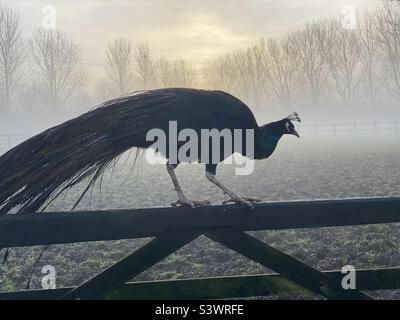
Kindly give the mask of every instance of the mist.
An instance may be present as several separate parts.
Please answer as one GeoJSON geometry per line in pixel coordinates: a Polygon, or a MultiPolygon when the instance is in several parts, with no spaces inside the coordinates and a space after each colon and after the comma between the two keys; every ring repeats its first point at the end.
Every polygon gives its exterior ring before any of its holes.
{"type": "MultiPolygon", "coordinates": [[[[83,5],[61,3],[55,7],[41,7],[34,1],[15,4],[3,1],[1,6],[4,17],[8,13],[9,19],[2,21],[2,30],[12,30],[8,38],[3,34],[0,40],[4,46],[8,43],[10,49],[2,54],[0,61],[0,135],[8,134],[29,136],[85,112],[105,100],[139,90],[169,87],[189,87],[227,91],[249,104],[260,124],[281,118],[293,111],[301,112],[304,124],[328,123],[381,122],[390,121],[399,115],[398,100],[400,93],[400,84],[397,78],[400,71],[397,54],[399,43],[399,32],[396,27],[400,18],[399,7],[383,2],[354,2],[354,13],[342,11],[343,5],[328,5],[322,1],[317,4],[304,1],[304,7],[312,6],[313,10],[307,15],[301,13],[295,14],[291,1],[285,6],[270,6],[274,13],[274,24],[261,21],[242,18],[238,23],[247,24],[240,41],[226,37],[231,43],[219,45],[210,40],[199,38],[203,50],[211,52],[206,59],[194,56],[189,52],[192,45],[186,36],[176,35],[177,44],[165,42],[156,32],[160,31],[164,19],[151,30],[149,24],[141,20],[144,29],[139,38],[120,31],[119,26],[112,29],[113,38],[92,18],[94,25],[86,26],[92,33],[78,33],[74,24],[66,19],[76,6],[78,20],[83,5]],[[354,15],[355,22],[349,28],[344,25],[347,18],[345,14],[354,15]],[[37,7],[43,9],[41,15],[29,10],[37,7]],[[93,38],[102,43],[101,50],[93,44],[93,38]],[[187,47],[181,47],[184,40],[188,42],[187,47]],[[289,18],[294,22],[289,25],[285,24],[289,18]],[[49,28],[53,22],[57,28],[49,28]]],[[[232,7],[220,24],[220,28],[228,28],[239,14],[232,7]]],[[[185,12],[190,17],[197,16],[181,7],[177,14],[176,24],[182,23],[185,12]]],[[[96,10],[114,10],[111,5],[100,2],[95,6],[96,10]]],[[[264,9],[265,4],[255,2],[248,12],[264,9]]],[[[206,14],[209,6],[197,7],[199,13],[206,14]]],[[[211,29],[204,29],[204,35],[211,33],[211,29]]],[[[142,8],[146,14],[149,8],[142,8]]],[[[205,26],[210,22],[203,20],[205,26]]]]}
{"type": "MultiPolygon", "coordinates": [[[[244,176],[234,175],[235,166],[220,164],[217,177],[238,194],[248,194],[266,202],[302,200],[389,197],[400,197],[400,148],[400,6],[392,1],[331,1],[327,0],[275,1],[124,1],[57,1],[53,6],[36,0],[0,1],[0,156],[27,139],[47,129],[79,116],[109,100],[139,91],[174,87],[224,91],[238,98],[251,108],[259,125],[283,119],[296,110],[302,123],[294,123],[300,139],[291,134],[284,134],[270,158],[255,162],[254,173],[244,176]]],[[[255,236],[318,270],[340,270],[343,265],[354,264],[358,269],[400,266],[398,251],[400,232],[397,224],[250,232],[255,236]]],[[[106,210],[166,207],[176,204],[176,195],[164,165],[152,165],[129,150],[101,168],[101,182],[91,183],[87,176],[45,203],[47,211],[106,210]]],[[[13,248],[7,265],[0,265],[0,292],[42,287],[42,274],[35,267],[38,260],[57,269],[57,284],[63,287],[78,286],[148,242],[148,238],[53,245],[44,249],[37,247],[13,248]]],[[[135,281],[168,280],[198,277],[263,274],[272,271],[202,236],[136,277],[135,281]]],[[[210,200],[211,205],[222,204],[228,195],[209,183],[203,164],[184,164],[175,169],[185,194],[190,198],[210,200]]],[[[375,298],[400,299],[399,290],[372,293],[375,298]]],[[[27,148],[25,161],[30,162],[31,149],[27,148]]]]}

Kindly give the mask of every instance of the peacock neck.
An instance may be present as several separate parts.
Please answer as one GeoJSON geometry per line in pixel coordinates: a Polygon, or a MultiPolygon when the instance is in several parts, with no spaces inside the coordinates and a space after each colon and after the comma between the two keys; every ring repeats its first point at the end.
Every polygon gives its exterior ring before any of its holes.
{"type": "Polygon", "coordinates": [[[255,151],[255,158],[257,159],[261,159],[269,157],[274,151],[279,141],[282,136],[282,134],[279,129],[274,127],[275,126],[270,126],[266,125],[268,126],[261,127],[260,134],[258,140],[257,147],[255,151]]]}

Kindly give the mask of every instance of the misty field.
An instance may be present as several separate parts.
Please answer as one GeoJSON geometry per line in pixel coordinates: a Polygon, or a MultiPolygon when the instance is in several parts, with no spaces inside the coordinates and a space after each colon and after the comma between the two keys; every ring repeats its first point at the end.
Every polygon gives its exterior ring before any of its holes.
{"type": "MultiPolygon", "coordinates": [[[[280,201],[306,199],[330,199],[360,197],[400,196],[400,135],[345,135],[306,135],[299,140],[295,138],[283,138],[272,158],[256,163],[254,173],[248,176],[238,176],[234,174],[234,166],[222,165],[217,169],[217,177],[238,194],[259,197],[266,201],[280,201]]],[[[339,269],[343,266],[349,264],[359,268],[386,267],[400,267],[400,234],[398,224],[368,226],[253,232],[258,238],[321,270],[339,269]]],[[[167,206],[177,198],[164,165],[148,165],[143,161],[133,168],[133,155],[121,159],[114,169],[104,176],[101,191],[98,185],[94,188],[91,196],[87,196],[78,209],[110,209],[167,206]]],[[[171,279],[197,277],[264,273],[271,271],[205,238],[201,237],[137,277],[134,280],[171,279]]],[[[149,239],[140,239],[51,246],[41,260],[32,280],[31,288],[40,288],[41,267],[48,264],[55,266],[57,274],[57,287],[76,285],[93,276],[114,262],[146,243],[149,239]]],[[[42,247],[13,249],[7,264],[0,267],[0,291],[24,289],[30,269],[42,247]]],[[[211,200],[213,204],[218,204],[226,197],[205,179],[203,165],[184,165],[177,168],[177,175],[188,198],[211,200]]],[[[69,210],[84,186],[78,186],[56,202],[49,210],[69,210]]],[[[400,298],[399,291],[374,292],[375,297],[400,298]]]]}

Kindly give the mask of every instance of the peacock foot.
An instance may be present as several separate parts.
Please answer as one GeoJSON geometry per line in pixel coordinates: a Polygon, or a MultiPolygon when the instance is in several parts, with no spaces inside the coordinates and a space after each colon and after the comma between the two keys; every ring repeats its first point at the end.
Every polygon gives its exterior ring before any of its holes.
{"type": "Polygon", "coordinates": [[[240,204],[244,205],[252,210],[254,210],[254,203],[258,203],[261,202],[261,199],[249,197],[242,197],[236,196],[224,201],[223,200],[223,204],[231,203],[240,204]]]}
{"type": "Polygon", "coordinates": [[[171,204],[171,206],[177,207],[178,206],[188,206],[193,208],[195,207],[209,205],[210,203],[210,201],[206,200],[191,200],[184,198],[180,199],[179,199],[171,204]]]}

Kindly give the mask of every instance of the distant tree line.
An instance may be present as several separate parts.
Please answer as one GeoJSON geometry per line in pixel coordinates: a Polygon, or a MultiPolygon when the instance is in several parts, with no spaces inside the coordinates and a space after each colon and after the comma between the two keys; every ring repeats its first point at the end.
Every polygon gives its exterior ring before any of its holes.
{"type": "Polygon", "coordinates": [[[148,43],[141,43],[133,48],[132,44],[127,39],[119,38],[108,44],[106,55],[106,78],[102,79],[98,81],[98,91],[103,93],[103,98],[127,94],[135,89],[142,90],[166,87],[191,87],[200,85],[196,81],[196,73],[192,65],[183,59],[169,60],[164,57],[155,58],[152,54],[148,43]]]}
{"type": "Polygon", "coordinates": [[[205,70],[204,79],[210,88],[217,87],[233,93],[256,106],[276,105],[285,106],[296,104],[314,105],[318,106],[325,102],[349,105],[355,103],[366,103],[374,105],[378,102],[397,103],[400,97],[400,11],[397,6],[387,3],[377,9],[358,13],[357,25],[354,30],[343,28],[340,18],[330,18],[305,24],[301,29],[289,33],[279,39],[262,39],[254,45],[244,49],[235,50],[211,62],[205,70]]]}
{"type": "Polygon", "coordinates": [[[355,30],[343,28],[340,18],[331,18],[305,23],[303,27],[278,38],[260,39],[249,47],[231,51],[197,68],[184,59],[170,59],[154,56],[148,43],[132,44],[128,39],[118,38],[109,43],[105,51],[104,75],[90,81],[97,83],[96,90],[89,91],[85,84],[89,77],[95,76],[87,72],[82,61],[82,49],[61,30],[47,30],[37,27],[26,41],[22,38],[19,13],[6,3],[0,1],[0,114],[6,114],[16,110],[56,112],[80,105],[88,107],[93,103],[138,90],[165,87],[198,87],[224,90],[233,94],[255,107],[306,105],[320,106],[326,103],[336,103],[344,105],[361,104],[396,103],[400,97],[400,7],[389,0],[375,10],[359,12],[355,30]]]}

